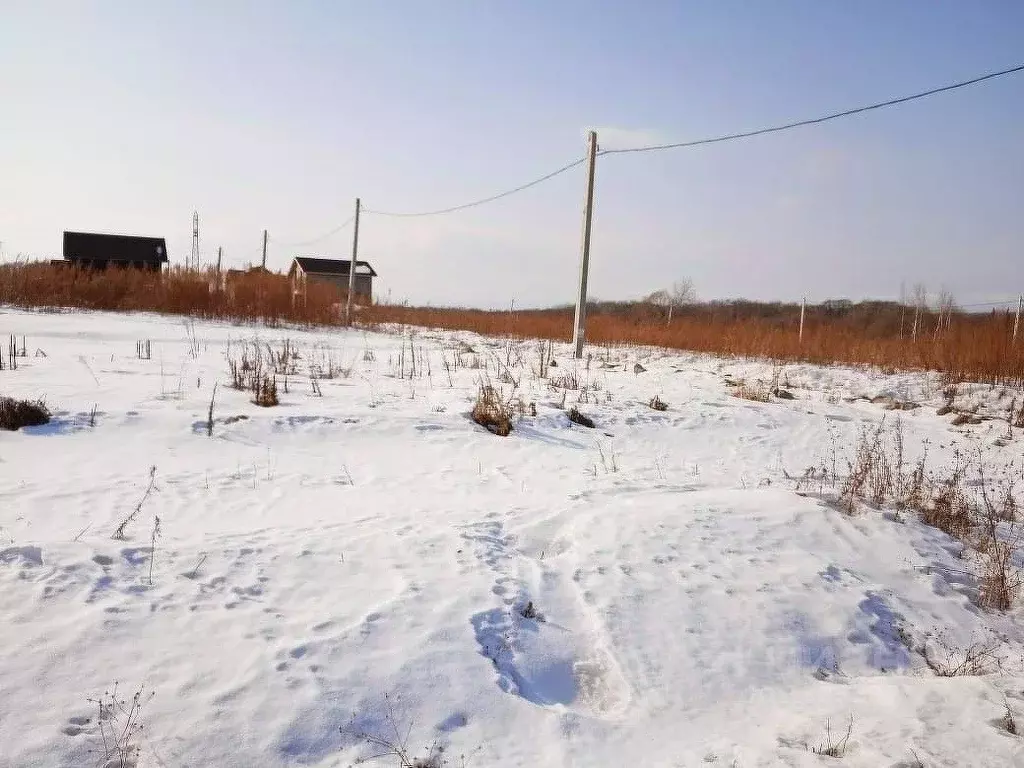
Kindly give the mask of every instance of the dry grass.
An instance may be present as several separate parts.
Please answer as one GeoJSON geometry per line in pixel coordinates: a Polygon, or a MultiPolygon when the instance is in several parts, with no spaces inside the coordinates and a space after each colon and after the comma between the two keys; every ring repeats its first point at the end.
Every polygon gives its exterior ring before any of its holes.
{"type": "MultiPolygon", "coordinates": [[[[675,318],[670,325],[649,315],[643,305],[637,305],[629,312],[591,312],[588,316],[587,339],[590,344],[632,344],[767,359],[779,362],[806,362],[820,364],[872,365],[888,371],[907,370],[933,370],[947,372],[953,379],[1024,386],[1024,344],[1012,345],[1009,322],[1004,315],[952,314],[949,327],[938,336],[928,335],[915,340],[899,338],[898,329],[851,326],[837,320],[823,319],[806,327],[802,343],[794,324],[755,316],[722,317],[709,310],[706,315],[675,318]]],[[[490,312],[478,310],[373,306],[366,308],[360,320],[374,324],[412,325],[454,330],[466,330],[490,335],[569,341],[573,317],[570,309],[523,312],[490,312]]]]}
{"type": "Polygon", "coordinates": [[[513,426],[513,410],[510,404],[502,400],[501,396],[495,388],[486,383],[481,384],[478,395],[471,413],[472,420],[494,434],[500,436],[507,436],[511,433],[513,426]]]}
{"type": "MultiPolygon", "coordinates": [[[[1024,386],[1024,343],[1011,344],[1012,318],[1004,313],[976,314],[952,313],[938,331],[922,334],[915,340],[900,337],[899,318],[891,305],[868,306],[848,316],[810,306],[802,342],[797,333],[797,308],[751,304],[697,305],[683,309],[668,323],[661,308],[642,303],[593,307],[588,315],[587,340],[592,344],[634,344],[767,359],[780,363],[798,361],[822,364],[874,365],[886,370],[934,370],[947,372],[951,379],[1024,386]]],[[[296,296],[283,274],[244,274],[227,282],[213,270],[197,273],[174,268],[161,275],[130,270],[86,271],[43,263],[0,264],[0,304],[25,307],[77,308],[118,311],[150,311],[241,322],[335,325],[341,323],[340,294],[332,287],[310,284],[305,296],[296,296]]],[[[396,324],[478,332],[485,335],[568,342],[572,325],[572,308],[512,312],[374,305],[359,308],[358,323],[367,327],[396,324]]],[[[551,360],[550,347],[537,355],[543,376],[551,360]]],[[[931,312],[922,317],[922,327],[939,328],[931,312]]]]}
{"type": "Polygon", "coordinates": [[[46,425],[50,420],[51,414],[43,401],[32,401],[18,400],[8,397],[0,397],[0,429],[14,431],[25,427],[46,425]]]}
{"type": "Polygon", "coordinates": [[[668,410],[668,405],[665,401],[661,400],[660,395],[655,395],[648,403],[649,407],[657,411],[664,411],[668,410]]]}
{"type": "Polygon", "coordinates": [[[997,639],[984,642],[978,642],[964,649],[929,648],[927,644],[921,646],[918,650],[931,670],[940,677],[984,676],[1000,670],[1001,660],[1000,651],[1002,644],[997,639]]]}
{"type": "Polygon", "coordinates": [[[357,758],[355,764],[361,764],[381,760],[388,760],[390,764],[399,768],[468,768],[467,755],[461,755],[457,758],[448,755],[444,746],[436,740],[425,747],[423,754],[417,756],[410,744],[410,738],[414,725],[411,721],[407,726],[400,726],[394,703],[401,700],[384,694],[385,717],[377,731],[369,732],[355,726],[355,716],[350,724],[339,729],[342,734],[349,732],[372,749],[372,754],[364,757],[357,758]]]}
{"type": "Polygon", "coordinates": [[[982,607],[1000,611],[1010,610],[1018,599],[1024,579],[1014,560],[1014,555],[1017,549],[1016,543],[990,538],[981,556],[979,583],[979,603],[982,607]]]}
{"type": "Polygon", "coordinates": [[[263,346],[257,342],[250,342],[243,344],[239,353],[229,345],[227,356],[232,388],[252,392],[252,403],[262,407],[272,407],[279,404],[277,382],[278,371],[283,373],[286,383],[288,373],[292,371],[297,355],[287,340],[283,343],[282,352],[277,352],[268,344],[263,346]]]}
{"type": "Polygon", "coordinates": [[[841,758],[845,756],[850,739],[852,735],[853,725],[853,717],[851,714],[845,734],[841,736],[837,733],[832,733],[830,722],[826,720],[826,736],[824,741],[812,750],[815,755],[837,758],[841,758]]]}
{"type": "Polygon", "coordinates": [[[876,427],[862,430],[846,475],[837,477],[835,455],[831,472],[823,460],[821,468],[811,467],[797,481],[797,490],[819,484],[823,494],[826,483],[832,487],[835,501],[845,513],[854,514],[863,502],[876,508],[891,507],[898,518],[905,511],[916,513],[922,522],[941,530],[964,545],[964,556],[973,563],[978,587],[977,603],[984,608],[1006,612],[1014,606],[1024,586],[1024,576],[1015,557],[1024,544],[1024,531],[1018,522],[1017,479],[1011,464],[998,479],[987,476],[987,459],[982,448],[973,458],[954,451],[953,461],[936,472],[927,471],[927,452],[911,465],[904,458],[902,422],[897,418],[888,428],[884,420],[876,427]]]}
{"type": "Polygon", "coordinates": [[[135,768],[140,762],[143,727],[143,707],[153,696],[153,692],[144,698],[144,689],[141,685],[129,701],[120,697],[116,681],[113,688],[104,692],[99,698],[87,700],[96,706],[96,722],[99,732],[100,743],[93,753],[98,754],[99,760],[98,765],[104,768],[135,768]]]}
{"type": "Polygon", "coordinates": [[[567,412],[567,416],[570,422],[591,429],[595,428],[595,423],[592,418],[579,411],[577,407],[573,405],[567,412]]]}
{"type": "Polygon", "coordinates": [[[327,286],[312,283],[304,296],[294,296],[289,281],[282,275],[243,274],[229,281],[214,271],[190,272],[174,268],[163,274],[127,269],[96,271],[39,263],[0,264],[0,303],[14,306],[65,308],[117,311],[147,311],[185,315],[190,317],[276,324],[287,322],[303,324],[331,324],[340,322],[339,292],[327,286]]]}
{"type": "Polygon", "coordinates": [[[252,402],[256,405],[262,407],[273,407],[279,404],[276,375],[264,375],[254,381],[253,398],[252,402]]]}
{"type": "Polygon", "coordinates": [[[770,402],[770,392],[766,387],[758,385],[749,385],[745,383],[741,383],[733,389],[731,396],[752,401],[765,403],[770,402]]]}
{"type": "Polygon", "coordinates": [[[1007,699],[1004,696],[1004,705],[1005,713],[1002,719],[1001,724],[1006,731],[1012,735],[1019,735],[1019,728],[1012,710],[1007,699]]]}

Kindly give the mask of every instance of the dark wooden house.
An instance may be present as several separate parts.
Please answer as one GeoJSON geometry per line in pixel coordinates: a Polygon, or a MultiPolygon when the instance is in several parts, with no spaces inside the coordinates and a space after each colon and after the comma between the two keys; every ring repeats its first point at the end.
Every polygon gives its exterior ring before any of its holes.
{"type": "Polygon", "coordinates": [[[163,264],[169,262],[164,238],[158,238],[65,231],[63,237],[63,255],[65,262],[84,268],[104,269],[110,267],[136,268],[151,271],[161,271],[163,264]]]}
{"type": "MultiPolygon", "coordinates": [[[[295,257],[289,270],[288,275],[295,287],[295,292],[300,294],[308,281],[331,285],[338,289],[340,295],[346,295],[349,287],[351,260],[347,259],[343,260],[314,257],[295,257]]],[[[354,298],[368,303],[372,302],[372,279],[378,275],[367,261],[357,261],[354,286],[354,298]]]]}

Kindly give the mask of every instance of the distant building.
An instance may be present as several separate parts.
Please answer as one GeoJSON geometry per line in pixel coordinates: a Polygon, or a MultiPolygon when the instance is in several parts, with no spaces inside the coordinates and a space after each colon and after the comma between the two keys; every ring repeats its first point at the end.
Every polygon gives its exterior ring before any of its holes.
{"type": "Polygon", "coordinates": [[[230,295],[236,295],[240,286],[246,286],[265,289],[272,287],[279,282],[287,293],[288,280],[285,276],[272,272],[265,267],[257,265],[248,267],[244,269],[229,269],[219,274],[220,278],[218,289],[226,291],[230,295]]]}
{"type": "Polygon", "coordinates": [[[64,231],[63,237],[63,255],[64,261],[83,268],[100,269],[111,267],[133,268],[159,272],[168,260],[165,238],[158,238],[64,231]]]}
{"type": "Polygon", "coordinates": [[[229,283],[249,277],[272,276],[274,273],[262,266],[251,266],[244,269],[229,269],[224,272],[224,279],[226,283],[229,283]]]}
{"type": "MultiPolygon", "coordinates": [[[[349,286],[351,260],[344,260],[313,257],[295,257],[287,274],[295,286],[295,290],[298,294],[308,282],[313,282],[331,285],[337,288],[342,295],[347,294],[349,286]]],[[[372,302],[372,279],[378,275],[370,264],[364,261],[357,261],[354,286],[354,298],[361,299],[368,303],[372,302]]]]}

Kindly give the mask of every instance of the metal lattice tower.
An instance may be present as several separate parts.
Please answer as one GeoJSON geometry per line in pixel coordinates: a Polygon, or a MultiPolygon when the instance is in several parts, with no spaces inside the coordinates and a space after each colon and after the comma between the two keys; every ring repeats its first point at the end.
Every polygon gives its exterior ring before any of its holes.
{"type": "Polygon", "coordinates": [[[186,265],[186,269],[198,271],[200,268],[199,245],[199,219],[198,212],[194,212],[193,217],[193,227],[191,255],[189,260],[186,265]]]}

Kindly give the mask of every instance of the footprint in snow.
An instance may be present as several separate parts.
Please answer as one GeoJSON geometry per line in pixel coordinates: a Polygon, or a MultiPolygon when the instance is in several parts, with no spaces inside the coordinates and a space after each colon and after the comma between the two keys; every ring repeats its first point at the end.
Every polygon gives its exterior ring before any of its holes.
{"type": "Polygon", "coordinates": [[[443,733],[450,733],[468,725],[468,718],[466,714],[461,712],[457,712],[450,715],[436,726],[436,730],[443,733]]]}
{"type": "Polygon", "coordinates": [[[624,686],[613,666],[610,657],[599,649],[586,647],[572,631],[549,622],[524,617],[519,611],[498,608],[473,615],[471,621],[481,654],[490,660],[498,675],[497,684],[504,692],[521,697],[541,707],[563,707],[599,716],[612,713],[625,703],[624,686]]]}
{"type": "Polygon", "coordinates": [[[35,546],[14,546],[0,550],[0,563],[11,564],[18,564],[24,566],[39,566],[43,564],[42,548],[35,546]]]}
{"type": "Polygon", "coordinates": [[[91,723],[91,718],[82,716],[69,717],[68,723],[61,731],[66,735],[72,737],[77,736],[86,731],[86,727],[91,723]]]}
{"type": "Polygon", "coordinates": [[[121,550],[121,556],[129,565],[136,566],[140,566],[148,561],[148,555],[151,551],[151,548],[126,548],[121,550]]]}

